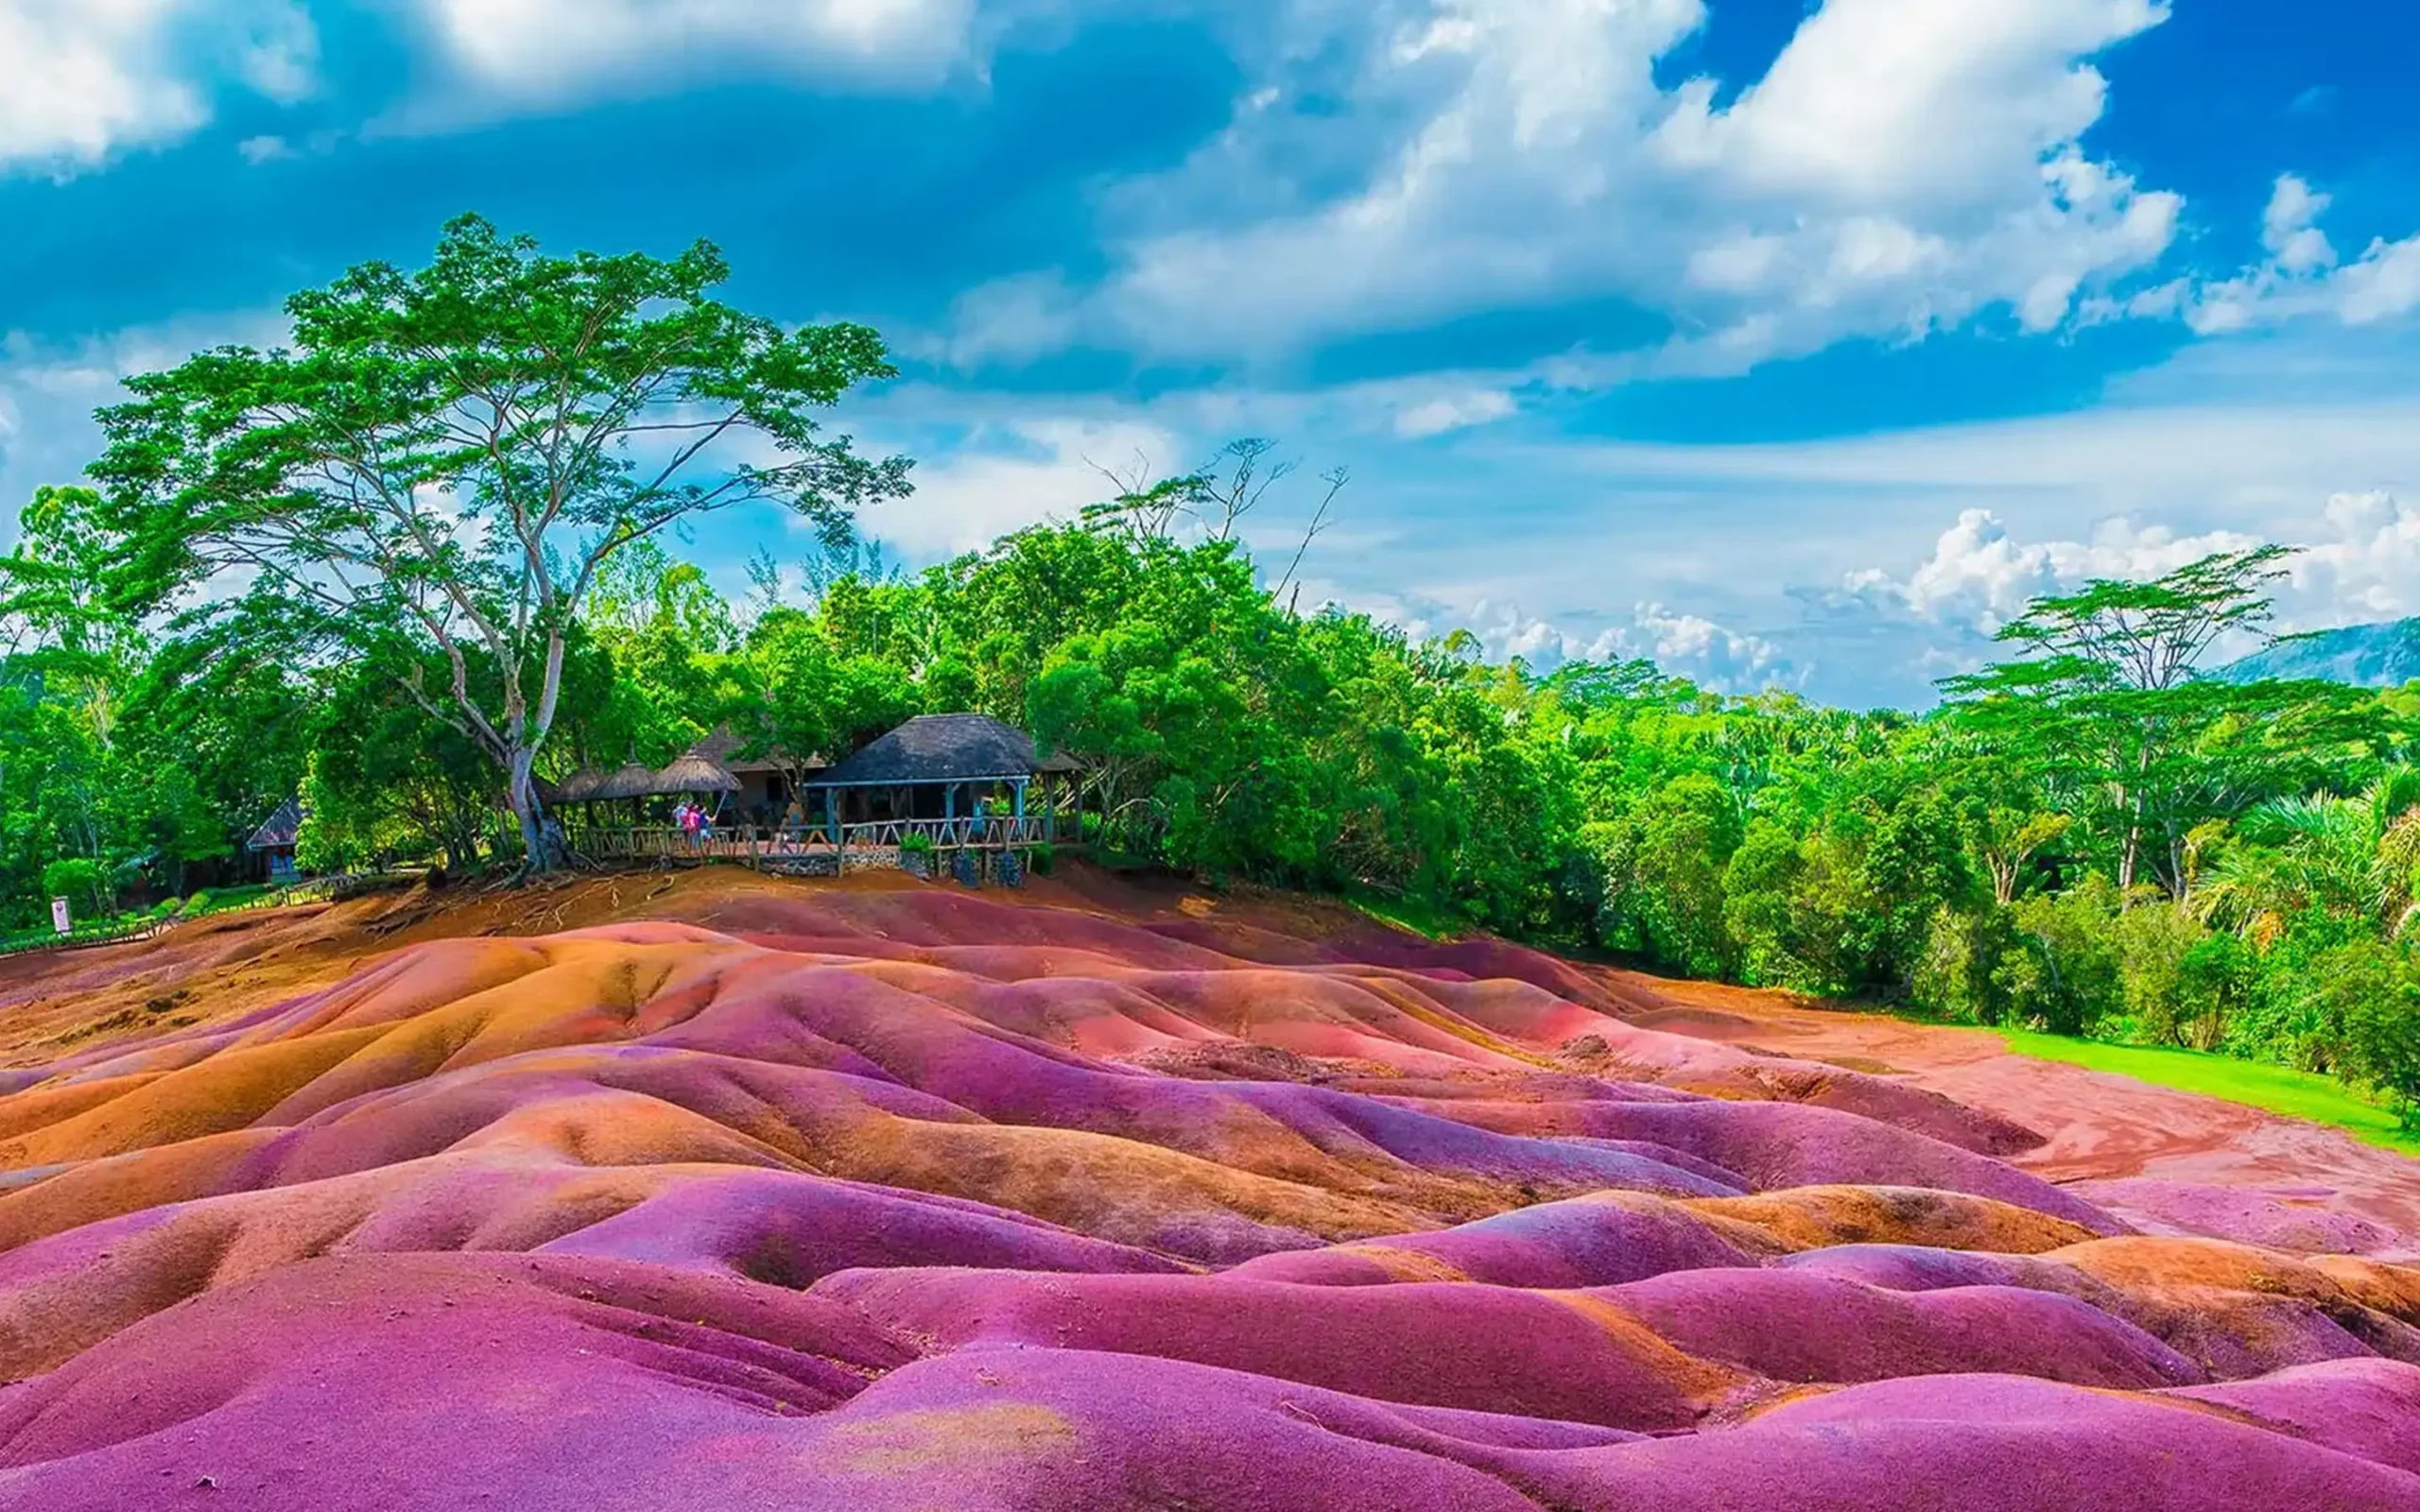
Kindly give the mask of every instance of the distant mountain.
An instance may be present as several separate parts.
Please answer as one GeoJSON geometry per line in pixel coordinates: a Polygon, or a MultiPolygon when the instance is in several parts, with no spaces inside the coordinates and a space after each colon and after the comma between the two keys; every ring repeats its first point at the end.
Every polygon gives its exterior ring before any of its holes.
{"type": "Polygon", "coordinates": [[[2420,617],[2389,624],[2356,626],[2280,641],[2266,649],[2218,670],[2218,678],[2239,683],[2267,679],[2323,679],[2367,687],[2394,687],[2420,678],[2420,617]]]}

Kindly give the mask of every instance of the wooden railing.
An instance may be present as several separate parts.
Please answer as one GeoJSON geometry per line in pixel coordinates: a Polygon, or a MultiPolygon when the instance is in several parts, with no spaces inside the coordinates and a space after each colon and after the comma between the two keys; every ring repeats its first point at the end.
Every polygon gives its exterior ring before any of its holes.
{"type": "Polygon", "coordinates": [[[1048,819],[1038,816],[932,820],[890,820],[841,826],[841,845],[847,849],[898,850],[911,836],[925,837],[935,850],[977,849],[981,850],[1026,849],[1050,841],[1048,819]]]}
{"type": "Polygon", "coordinates": [[[1032,814],[934,820],[887,820],[839,825],[836,833],[818,820],[800,827],[718,826],[701,835],[667,826],[578,826],[566,833],[573,850],[592,861],[728,862],[768,868],[808,864],[896,864],[899,853],[918,836],[934,851],[1030,850],[1076,833],[1071,816],[1032,814]]]}

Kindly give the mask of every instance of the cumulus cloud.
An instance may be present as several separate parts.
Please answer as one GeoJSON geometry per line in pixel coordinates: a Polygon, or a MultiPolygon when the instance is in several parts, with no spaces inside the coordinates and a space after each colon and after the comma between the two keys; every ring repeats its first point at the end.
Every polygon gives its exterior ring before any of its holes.
{"type": "Polygon", "coordinates": [[[279,0],[0,0],[0,173],[16,166],[63,173],[98,163],[116,151],[174,141],[207,122],[217,89],[236,86],[285,103],[301,97],[316,87],[317,32],[298,6],[279,0]]]}
{"type": "Polygon", "coordinates": [[[1636,607],[1634,630],[1614,630],[1615,645],[1633,656],[1646,656],[1668,671],[1685,674],[1707,687],[1725,692],[1753,692],[1779,686],[1803,686],[1813,668],[1794,665],[1776,644],[1761,637],[1723,627],[1703,616],[1668,610],[1661,604],[1648,603],[1636,607]]]}
{"type": "Polygon", "coordinates": [[[1972,507],[1938,538],[1931,557],[1901,576],[1877,568],[1850,574],[1843,585],[1850,593],[1872,600],[1891,602],[1929,622],[1963,624],[1987,634],[2018,613],[2035,597],[2070,590],[2091,579],[2140,580],[2157,576],[2213,554],[2258,545],[2256,539],[2223,530],[2187,536],[2162,525],[2139,525],[2124,517],[2104,522],[2089,540],[2016,541],[1997,514],[1972,507]]]}
{"type": "MultiPolygon", "coordinates": [[[[1869,569],[1849,574],[1842,584],[1845,599],[1949,628],[1988,636],[2039,596],[2070,592],[2094,579],[2147,580],[2208,556],[2260,545],[2262,538],[2226,529],[2187,534],[2118,517],[2104,522],[2086,539],[2018,540],[1996,513],[1968,508],[1938,538],[1929,558],[1902,572],[1869,569]]],[[[2301,549],[2276,593],[2281,629],[2299,630],[2420,615],[2420,512],[2385,490],[2331,494],[2316,511],[2281,533],[2301,549]]]]}
{"type": "Polygon", "coordinates": [[[2346,264],[2318,224],[2331,198],[2290,173],[2277,179],[2263,218],[2264,259],[2227,280],[2207,284],[2193,291],[2183,311],[2189,326],[2204,335],[2225,334],[2302,317],[2331,317],[2346,326],[2372,325],[2420,309],[2420,232],[2397,241],[2375,238],[2359,257],[2346,264]]]}
{"type": "Polygon", "coordinates": [[[2321,530],[2293,565],[2294,599],[2286,606],[2294,628],[2321,627],[2343,623],[2394,619],[2420,614],[2420,506],[2407,504],[2389,490],[2376,490],[2332,495],[2323,509],[2321,530]]]}
{"type": "Polygon", "coordinates": [[[1770,639],[1651,601],[1634,605],[1629,618],[1587,632],[1530,614],[1516,601],[1480,596],[1467,598],[1418,593],[1356,593],[1315,579],[1306,597],[1338,603],[1397,625],[1416,639],[1436,639],[1462,629],[1476,637],[1492,660],[1518,659],[1537,672],[1548,672],[1572,662],[1607,662],[1644,659],[1713,691],[1738,694],[1804,686],[1813,668],[1795,662],[1770,639]]]}
{"type": "Polygon", "coordinates": [[[1711,79],[1660,89],[1655,65],[1708,18],[1703,0],[1439,0],[1357,9],[1299,0],[1277,69],[1357,48],[1361,67],[1339,87],[1352,108],[1320,119],[1404,123],[1341,198],[1316,192],[1336,177],[1335,150],[1296,112],[1249,109],[1181,171],[1115,198],[1129,223],[1113,275],[1080,306],[1022,326],[1036,344],[1080,335],[1203,355],[1260,352],[1494,307],[1564,300],[1620,298],[1672,318],[1668,370],[1732,370],[1852,335],[1919,335],[2001,307],[2037,330],[2160,257],[2172,238],[2180,201],[2088,155],[2079,141],[2101,112],[2106,85],[2088,59],[2165,18],[2152,0],[1832,0],[1806,21],[1765,77],[1724,107],[1711,79]],[[1247,194],[1234,186],[1255,175],[1280,182],[1247,194]]]}

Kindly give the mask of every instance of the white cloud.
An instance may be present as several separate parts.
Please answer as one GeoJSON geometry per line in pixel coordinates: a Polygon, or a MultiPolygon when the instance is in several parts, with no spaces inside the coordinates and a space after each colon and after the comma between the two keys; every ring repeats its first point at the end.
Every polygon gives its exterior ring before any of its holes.
{"type": "Polygon", "coordinates": [[[198,318],[62,344],[38,342],[22,334],[0,334],[0,549],[14,540],[17,510],[39,485],[77,482],[101,444],[93,411],[125,398],[120,383],[127,374],[170,368],[193,352],[226,343],[274,344],[288,330],[283,317],[271,311],[198,318]]]}
{"type": "Polygon", "coordinates": [[[1078,297],[1062,275],[1045,272],[994,281],[967,291],[955,301],[950,319],[951,334],[945,338],[926,341],[917,354],[967,369],[998,356],[1015,356],[1055,349],[1064,344],[1076,330],[1078,297]]]}
{"type": "Polygon", "coordinates": [[[2331,317],[2346,326],[2369,326],[2420,310],[2420,233],[2396,241],[2375,238],[2359,258],[2342,265],[2335,248],[2316,223],[2331,200],[2290,173],[2278,178],[2263,218],[2263,243],[2268,257],[2228,280],[2208,284],[2196,290],[2185,311],[2187,321],[2203,335],[2221,335],[2304,317],[2331,317]]]}
{"type": "Polygon", "coordinates": [[[1511,394],[1496,388],[1478,388],[1431,398],[1398,410],[1394,423],[1395,434],[1407,439],[1418,439],[1482,425],[1514,415],[1518,406],[1511,394]]]}
{"type": "Polygon", "coordinates": [[[1049,519],[1068,519],[1116,490],[1100,470],[1167,473],[1183,452],[1177,438],[1159,426],[1138,421],[1075,417],[1023,418],[978,433],[940,459],[920,465],[914,473],[915,492],[905,500],[882,503],[865,511],[859,522],[863,531],[918,559],[935,559],[983,547],[1002,534],[1049,519]]]}
{"type": "Polygon", "coordinates": [[[1776,644],[1759,636],[1727,628],[1701,615],[1673,612],[1655,603],[1640,605],[1635,611],[1636,633],[1614,630],[1615,644],[1633,655],[1644,655],[1668,672],[1680,673],[1716,691],[1745,693],[1778,686],[1802,686],[1813,669],[1794,666],[1776,644]]]}
{"type": "Polygon", "coordinates": [[[1965,0],[1952,7],[1929,0],[1831,0],[1806,22],[1765,77],[1724,112],[1710,109],[1711,82],[1692,82],[1658,133],[1658,144],[1673,160],[1720,167],[1730,181],[1797,200],[1812,189],[1821,199],[1848,208],[1968,204],[1989,212],[2030,200],[2040,163],[2062,157],[2102,112],[2106,82],[2083,59],[2165,20],[2167,8],[2151,0],[1965,0]]]}
{"type": "Polygon", "coordinates": [[[2300,274],[2334,264],[2335,250],[2314,224],[2331,201],[2331,197],[2316,192],[2300,177],[2289,174],[2278,177],[2263,217],[2263,245],[2283,271],[2300,274]]]}
{"type": "Polygon", "coordinates": [[[2325,627],[2340,624],[2401,618],[2420,614],[2420,509],[2383,489],[2331,495],[2323,509],[2323,533],[2311,538],[2308,551],[2293,565],[2294,596],[2286,606],[2289,628],[2325,627]]]}
{"type": "Polygon", "coordinates": [[[436,42],[459,69],[485,87],[509,97],[551,98],[600,87],[646,93],[680,84],[704,65],[738,66],[926,82],[966,57],[977,9],[975,0],[413,0],[436,42]]]}
{"type": "Polygon", "coordinates": [[[173,0],[86,0],[78,4],[14,0],[0,6],[0,161],[67,165],[97,162],[115,146],[172,138],[193,129],[207,115],[203,102],[190,81],[172,71],[164,36],[175,7],[173,0]]]}
{"type": "Polygon", "coordinates": [[[1111,203],[1127,224],[1115,274],[1087,300],[1054,301],[1049,320],[1021,322],[1031,351],[1076,338],[1121,342],[1189,355],[1276,352],[1338,335],[1446,318],[1474,310],[1582,299],[1623,299],[1675,319],[1674,348],[1634,371],[1730,370],[1855,335],[1920,336],[1997,306],[2044,330],[2164,254],[2182,203],[2092,158],[2077,144],[2100,114],[2106,85],[2086,60],[2166,16],[2148,0],[1832,0],[1804,24],[1765,78],[1720,110],[1711,80],[1659,89],[1655,63],[1707,19],[1702,0],[1403,0],[1374,12],[1300,0],[1276,70],[1354,47],[1364,58],[1341,120],[1411,123],[1366,159],[1358,189],[1323,199],[1313,181],[1333,181],[1335,153],[1305,147],[1305,121],[1277,110],[1248,110],[1178,174],[1127,189],[1111,203]]]}
{"type": "Polygon", "coordinates": [[[2359,260],[2339,270],[2332,281],[2339,297],[2335,313],[2348,325],[2367,325],[2404,315],[2420,307],[2420,233],[2396,241],[2374,240],[2359,260]]]}
{"type": "Polygon", "coordinates": [[[2091,579],[2141,580],[2160,576],[2212,554],[2259,545],[2259,539],[2225,530],[2185,536],[2165,525],[2141,525],[2123,517],[2103,522],[2088,541],[2056,540],[2026,543],[2014,540],[2002,519],[1987,509],[1969,508],[1936,541],[1932,557],[1900,578],[1876,568],[1849,574],[1843,585],[1852,594],[1894,602],[1931,623],[1962,623],[1986,634],[1996,630],[2038,596],[2071,590],[2091,579]]]}
{"type": "Polygon", "coordinates": [[[283,103],[302,97],[316,86],[317,33],[299,7],[277,0],[0,0],[0,173],[15,165],[63,173],[98,163],[118,150],[160,145],[187,135],[211,118],[213,94],[222,83],[236,84],[283,103]]]}
{"type": "Polygon", "coordinates": [[[311,96],[319,87],[320,52],[317,29],[297,0],[274,0],[270,3],[233,7],[222,12],[223,24],[231,26],[235,70],[242,81],[258,94],[280,104],[291,104],[311,96]]]}
{"type": "MultiPolygon", "coordinates": [[[[1843,585],[1850,599],[1901,610],[1927,623],[1991,634],[2037,596],[2074,591],[2092,579],[2147,580],[2215,553],[2247,549],[2269,538],[2230,529],[2187,533],[2120,518],[2106,520],[2086,539],[2017,540],[1999,517],[1984,509],[1968,509],[1936,541],[1932,556],[1901,576],[1877,568],[1849,574],[1843,585]]],[[[2279,628],[2290,631],[2399,618],[2420,613],[2420,508],[2408,507],[2390,490],[2333,493],[2316,511],[2276,533],[2275,539],[2302,548],[2276,592],[2279,628]]]]}
{"type": "Polygon", "coordinates": [[[1726,627],[1700,614],[1675,611],[1655,601],[1635,604],[1629,618],[1587,632],[1530,614],[1516,601],[1484,596],[1471,597],[1449,588],[1435,592],[1361,593],[1316,578],[1305,585],[1305,602],[1334,602],[1397,625],[1416,639],[1437,639],[1461,629],[1474,634],[1492,660],[1518,658],[1537,672],[1548,672],[1568,662],[1651,660],[1668,673],[1685,677],[1715,692],[1746,694],[1775,687],[1802,687],[1813,669],[1795,662],[1769,639],[1726,627]]]}

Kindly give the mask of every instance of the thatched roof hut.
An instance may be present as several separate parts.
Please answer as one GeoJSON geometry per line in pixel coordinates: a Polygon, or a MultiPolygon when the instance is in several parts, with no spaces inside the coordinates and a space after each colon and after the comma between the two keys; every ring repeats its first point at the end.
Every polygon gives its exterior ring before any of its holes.
{"type": "Polygon", "coordinates": [[[582,803],[592,800],[596,796],[597,787],[606,780],[605,775],[593,769],[582,769],[574,773],[556,785],[551,802],[558,804],[582,803]]]}
{"type": "Polygon", "coordinates": [[[914,717],[810,781],[812,787],[864,787],[960,782],[1022,782],[1044,770],[1029,735],[986,714],[955,713],[914,717]]]}
{"type": "Polygon", "coordinates": [[[675,796],[739,793],[744,788],[739,779],[720,765],[693,751],[678,758],[656,775],[655,795],[675,796]]]}
{"type": "Polygon", "coordinates": [[[588,799],[595,801],[616,801],[658,795],[657,774],[649,768],[632,760],[609,776],[602,778],[588,799]]]}

